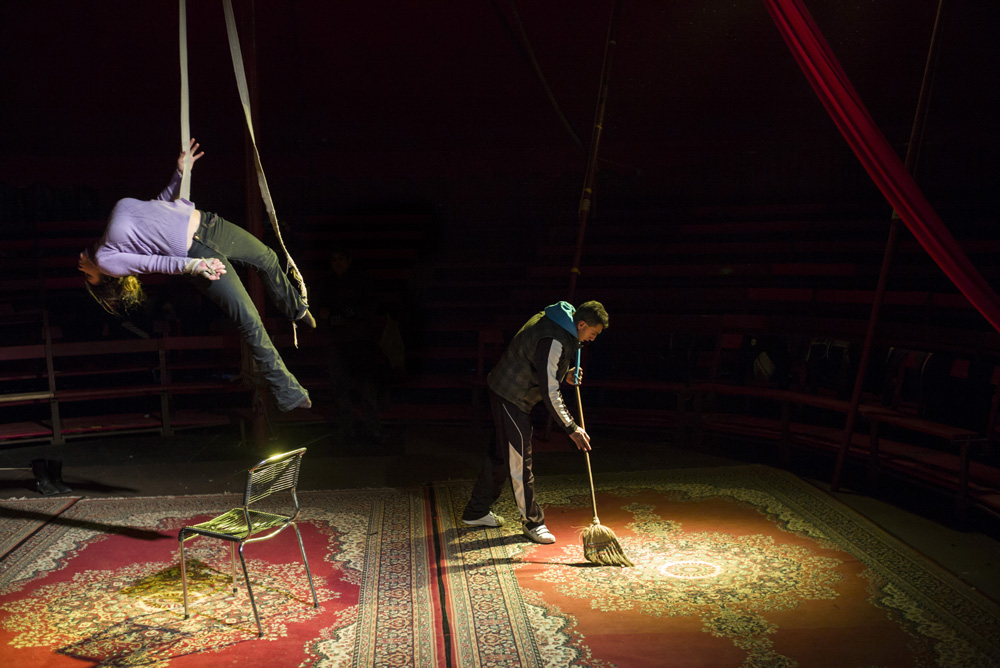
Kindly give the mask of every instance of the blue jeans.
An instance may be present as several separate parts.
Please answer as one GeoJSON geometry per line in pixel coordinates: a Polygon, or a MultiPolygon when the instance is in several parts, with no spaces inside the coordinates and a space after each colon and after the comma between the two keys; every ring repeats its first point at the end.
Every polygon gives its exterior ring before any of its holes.
{"type": "Polygon", "coordinates": [[[303,315],[307,307],[299,293],[287,278],[274,251],[245,230],[213,213],[201,211],[201,223],[194,236],[188,258],[217,258],[225,264],[228,272],[215,281],[199,276],[193,278],[196,287],[225,313],[236,325],[243,339],[247,344],[262,376],[268,383],[280,411],[289,411],[304,402],[309,395],[287,368],[265,329],[258,311],[231,264],[235,263],[255,269],[262,281],[269,296],[283,314],[294,321],[303,315]]]}

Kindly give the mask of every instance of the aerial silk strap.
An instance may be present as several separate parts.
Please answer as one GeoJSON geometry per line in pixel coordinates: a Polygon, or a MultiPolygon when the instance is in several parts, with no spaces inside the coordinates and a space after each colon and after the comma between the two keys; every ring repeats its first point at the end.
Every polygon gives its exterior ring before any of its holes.
{"type": "MultiPolygon", "coordinates": [[[[285,246],[279,227],[273,203],[261,162],[255,138],[250,107],[248,88],[239,39],[234,17],[231,0],[224,0],[224,7],[229,44],[238,88],[253,149],[255,164],[261,195],[273,229],[286,259],[286,263],[291,272],[293,279],[297,282],[300,293],[304,301],[308,301],[307,287],[293,259],[285,246]]],[[[293,322],[293,332],[295,327],[293,322]]]]}
{"type": "Polygon", "coordinates": [[[180,199],[190,200],[192,156],[190,154],[190,133],[187,38],[186,21],[186,0],[179,0],[179,36],[180,74],[181,88],[180,93],[181,149],[185,154],[180,192],[180,199]]]}

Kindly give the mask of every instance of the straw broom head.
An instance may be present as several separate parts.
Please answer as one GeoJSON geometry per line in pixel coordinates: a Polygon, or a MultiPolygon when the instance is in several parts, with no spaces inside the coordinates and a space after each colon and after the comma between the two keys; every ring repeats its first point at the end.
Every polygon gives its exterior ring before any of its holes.
{"type": "MultiPolygon", "coordinates": [[[[600,524],[597,515],[596,493],[594,489],[593,478],[590,462],[589,454],[585,449],[584,453],[590,486],[591,497],[594,514],[592,524],[581,532],[585,558],[596,565],[633,567],[634,563],[626,557],[614,533],[611,529],[600,524]]],[[[577,371],[576,394],[581,428],[585,430],[582,401],[579,384],[580,362],[580,353],[578,349],[577,354],[577,371]]]]}
{"type": "Polygon", "coordinates": [[[598,523],[596,517],[592,524],[582,532],[582,537],[585,557],[588,561],[597,565],[608,566],[623,566],[633,567],[634,563],[625,555],[612,529],[598,523]]]}

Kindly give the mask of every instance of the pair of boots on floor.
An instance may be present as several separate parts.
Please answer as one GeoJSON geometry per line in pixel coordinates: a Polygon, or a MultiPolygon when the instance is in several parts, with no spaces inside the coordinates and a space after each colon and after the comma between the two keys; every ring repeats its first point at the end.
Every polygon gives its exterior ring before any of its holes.
{"type": "Polygon", "coordinates": [[[39,493],[45,496],[66,493],[72,491],[62,480],[62,461],[53,459],[36,459],[31,461],[32,471],[35,477],[36,488],[39,493]]]}

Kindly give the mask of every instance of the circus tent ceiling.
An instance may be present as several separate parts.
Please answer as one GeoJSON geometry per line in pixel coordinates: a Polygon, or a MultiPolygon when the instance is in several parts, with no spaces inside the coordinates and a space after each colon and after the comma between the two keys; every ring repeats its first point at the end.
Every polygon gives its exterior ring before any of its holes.
{"type": "MultiPolygon", "coordinates": [[[[518,23],[560,110],[585,143],[589,141],[611,2],[530,2],[448,0],[427,3],[375,0],[358,3],[301,1],[255,3],[259,133],[263,156],[277,175],[318,169],[395,177],[467,174],[512,174],[520,171],[583,172],[584,152],[560,121],[526,54],[518,23]]],[[[49,0],[10,0],[0,8],[0,33],[5,101],[0,110],[6,137],[0,168],[0,183],[148,183],[127,176],[159,165],[178,145],[177,3],[173,0],[76,2],[49,0]]],[[[816,146],[847,150],[786,48],[761,3],[708,0],[669,3],[625,0],[621,16],[601,156],[625,173],[671,173],[700,152],[746,155],[778,146],[816,146]]],[[[808,0],[807,5],[872,114],[892,144],[903,150],[910,130],[938,2],[934,0],[808,0]]],[[[1000,45],[989,33],[1000,11],[996,3],[956,2],[946,8],[926,144],[939,149],[931,157],[990,155],[998,147],[998,88],[990,73],[1000,61],[1000,45]]],[[[243,158],[242,120],[228,53],[221,2],[188,2],[193,132],[212,153],[215,170],[239,175],[243,158]]],[[[236,1],[236,11],[245,13],[248,2],[236,1]]]]}

